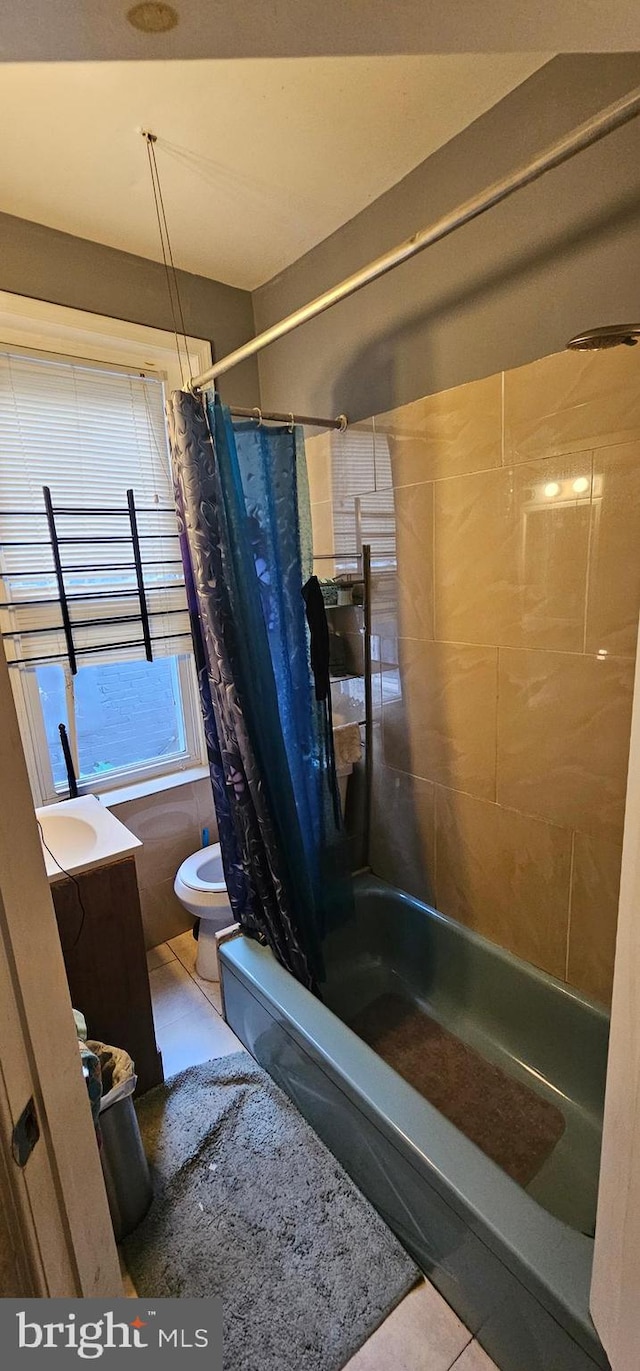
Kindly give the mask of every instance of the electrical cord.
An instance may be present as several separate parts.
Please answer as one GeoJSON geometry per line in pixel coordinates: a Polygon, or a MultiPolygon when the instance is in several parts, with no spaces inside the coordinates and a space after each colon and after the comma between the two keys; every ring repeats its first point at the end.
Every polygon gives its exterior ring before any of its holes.
{"type": "Polygon", "coordinates": [[[75,886],[77,897],[81,912],[81,921],[74,941],[68,950],[72,951],[76,948],[83,930],[86,918],[86,910],[83,901],[78,880],[62,866],[55,855],[51,850],[45,840],[41,822],[36,818],[42,844],[45,849],[55,863],[61,873],[65,875],[75,886]]]}

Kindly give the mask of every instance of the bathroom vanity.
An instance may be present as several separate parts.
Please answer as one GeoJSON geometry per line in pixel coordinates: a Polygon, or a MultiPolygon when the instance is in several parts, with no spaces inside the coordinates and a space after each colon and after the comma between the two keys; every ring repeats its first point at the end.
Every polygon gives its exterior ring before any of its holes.
{"type": "Polygon", "coordinates": [[[84,1013],[89,1037],[124,1048],[135,1061],[139,1094],[163,1081],[162,1059],[156,1045],[135,863],[135,851],[142,843],[92,795],[36,810],[73,1007],[84,1013]]]}

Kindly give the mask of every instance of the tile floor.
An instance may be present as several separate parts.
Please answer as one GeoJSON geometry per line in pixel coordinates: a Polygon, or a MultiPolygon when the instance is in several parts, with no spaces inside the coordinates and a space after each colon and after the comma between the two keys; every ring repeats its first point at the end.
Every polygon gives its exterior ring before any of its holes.
{"type": "MultiPolygon", "coordinates": [[[[200,979],[195,969],[197,945],[189,931],[151,950],[147,955],[156,1035],[167,1077],[191,1065],[240,1050],[242,1045],[222,1018],[219,984],[200,979]]],[[[432,1285],[424,1279],[397,1307],[350,1361],[344,1371],[387,1371],[392,1366],[395,1371],[497,1371],[493,1363],[432,1285]]],[[[125,1294],[136,1294],[123,1264],[123,1278],[125,1294]]]]}
{"type": "Polygon", "coordinates": [[[163,1059],[165,1078],[191,1065],[241,1050],[243,1045],[231,1031],[221,1016],[220,990],[218,983],[201,980],[195,969],[197,943],[189,930],[167,943],[161,944],[147,954],[156,1037],[163,1059]]]}

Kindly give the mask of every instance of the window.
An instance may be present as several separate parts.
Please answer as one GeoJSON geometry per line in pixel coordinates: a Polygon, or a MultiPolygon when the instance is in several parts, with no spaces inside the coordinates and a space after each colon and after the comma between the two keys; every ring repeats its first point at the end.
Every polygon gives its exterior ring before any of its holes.
{"type": "Polygon", "coordinates": [[[204,750],[173,501],[161,375],[9,347],[0,352],[0,513],[2,624],[36,798],[40,803],[66,793],[67,780],[58,727],[66,725],[81,789],[99,790],[201,764],[204,750]],[[104,511],[84,518],[70,513],[55,515],[79,665],[75,677],[69,669],[43,503],[42,486],[49,485],[55,510],[88,509],[104,511]],[[126,508],[126,490],[134,489],[155,660],[145,660],[126,508]]]}
{"type": "Polygon", "coordinates": [[[104,661],[100,665],[81,667],[75,677],[61,664],[40,665],[31,674],[30,689],[37,694],[56,792],[66,788],[67,779],[58,726],[64,722],[70,737],[78,778],[83,788],[94,790],[121,783],[126,775],[138,778],[142,770],[147,775],[194,764],[199,758],[193,751],[182,697],[191,693],[191,664],[188,656],[159,658],[150,663],[145,660],[104,661]]]}

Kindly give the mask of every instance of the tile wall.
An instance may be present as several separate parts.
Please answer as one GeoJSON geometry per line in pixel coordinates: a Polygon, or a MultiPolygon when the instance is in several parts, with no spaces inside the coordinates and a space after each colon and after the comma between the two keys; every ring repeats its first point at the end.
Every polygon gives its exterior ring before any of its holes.
{"type": "Polygon", "coordinates": [[[336,527],[343,538],[357,496],[363,537],[372,543],[374,562],[374,641],[379,676],[375,736],[372,862],[375,872],[604,1003],[610,1000],[640,586],[640,347],[592,354],[564,353],[400,407],[359,427],[357,460],[344,435],[323,435],[307,439],[315,546],[333,552],[336,527]]]}
{"type": "Polygon", "coordinates": [[[113,806],[112,811],[142,842],[144,846],[136,852],[136,866],[146,947],[151,948],[171,939],[192,926],[193,920],[174,895],[173,886],[176,873],[183,860],[200,847],[203,828],[209,827],[211,843],[217,840],[217,829],[210,781],[205,778],[113,806]]]}

